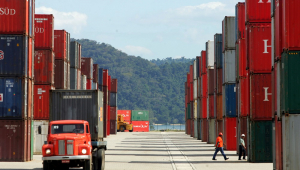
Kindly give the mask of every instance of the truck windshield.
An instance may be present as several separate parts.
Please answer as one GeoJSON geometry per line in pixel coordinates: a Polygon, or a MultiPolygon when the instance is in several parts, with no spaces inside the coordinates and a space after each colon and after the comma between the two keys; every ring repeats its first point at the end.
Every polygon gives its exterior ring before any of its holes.
{"type": "Polygon", "coordinates": [[[51,134],[70,133],[84,133],[84,125],[82,124],[53,124],[51,127],[51,134]]]}

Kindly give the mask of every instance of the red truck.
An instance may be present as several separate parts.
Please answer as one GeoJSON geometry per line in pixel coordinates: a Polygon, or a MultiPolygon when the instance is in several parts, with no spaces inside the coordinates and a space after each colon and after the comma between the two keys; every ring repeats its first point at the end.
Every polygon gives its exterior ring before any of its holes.
{"type": "Polygon", "coordinates": [[[60,120],[56,121],[51,121],[49,125],[48,135],[47,140],[47,144],[44,144],[42,148],[43,160],[43,170],[64,169],[69,169],[69,167],[83,167],[84,170],[99,169],[104,169],[104,166],[98,165],[99,163],[104,165],[104,149],[96,150],[96,157],[93,157],[93,151],[95,151],[95,146],[93,150],[91,139],[90,128],[88,122],[83,120],[60,120]],[[97,160],[97,154],[100,154],[100,156],[97,160]]]}

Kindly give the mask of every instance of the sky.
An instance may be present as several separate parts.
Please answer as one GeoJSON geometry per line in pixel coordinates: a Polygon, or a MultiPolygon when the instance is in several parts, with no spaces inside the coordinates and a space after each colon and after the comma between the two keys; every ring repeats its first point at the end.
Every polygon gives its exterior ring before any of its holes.
{"type": "Polygon", "coordinates": [[[203,0],[46,0],[36,0],[36,14],[53,14],[55,19],[54,24],[55,29],[64,29],[70,33],[72,38],[79,39],[84,38],[94,40],[100,43],[106,43],[130,55],[139,56],[149,60],[158,58],[163,59],[168,57],[179,58],[183,56],[187,58],[194,58],[200,55],[201,50],[205,50],[205,42],[214,38],[214,34],[222,32],[222,21],[225,16],[235,16],[235,5],[239,2],[243,2],[243,0],[221,0],[217,1],[203,0]]]}

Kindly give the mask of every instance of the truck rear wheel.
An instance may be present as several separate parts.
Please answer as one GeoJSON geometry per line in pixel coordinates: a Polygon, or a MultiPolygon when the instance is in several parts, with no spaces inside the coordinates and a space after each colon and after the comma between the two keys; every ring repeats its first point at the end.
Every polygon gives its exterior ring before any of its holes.
{"type": "Polygon", "coordinates": [[[120,129],[121,132],[124,132],[125,131],[125,127],[123,126],[121,126],[120,129]]]}
{"type": "Polygon", "coordinates": [[[83,168],[83,170],[92,170],[91,160],[85,160],[83,168]]]}
{"type": "Polygon", "coordinates": [[[104,170],[105,168],[105,150],[103,149],[99,149],[95,152],[98,152],[96,153],[97,155],[95,161],[93,163],[94,170],[104,170]]]}

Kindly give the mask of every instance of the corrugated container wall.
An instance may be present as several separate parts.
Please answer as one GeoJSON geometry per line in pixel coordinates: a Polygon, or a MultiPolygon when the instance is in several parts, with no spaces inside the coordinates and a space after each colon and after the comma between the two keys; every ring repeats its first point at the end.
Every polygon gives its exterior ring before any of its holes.
{"type": "Polygon", "coordinates": [[[97,83],[98,83],[98,75],[99,65],[97,64],[93,64],[93,81],[97,83]]]}
{"type": "Polygon", "coordinates": [[[108,70],[107,69],[103,69],[103,86],[109,87],[108,86],[108,70]]]}
{"type": "Polygon", "coordinates": [[[77,69],[77,89],[80,90],[81,88],[81,76],[82,78],[81,70],[79,69],[77,69]]]}
{"type": "Polygon", "coordinates": [[[67,54],[67,32],[64,30],[54,30],[54,47],[55,59],[59,59],[68,61],[67,54]]]}
{"type": "Polygon", "coordinates": [[[208,77],[208,88],[207,86],[208,90],[208,95],[213,95],[215,90],[214,87],[214,69],[208,69],[208,75],[207,73],[208,77]]]}
{"type": "Polygon", "coordinates": [[[70,67],[77,68],[79,68],[78,57],[79,59],[78,48],[78,42],[74,41],[70,43],[70,67]]]}
{"type": "Polygon", "coordinates": [[[81,44],[78,43],[77,47],[78,49],[77,48],[78,52],[78,69],[81,69],[81,57],[82,59],[81,52],[81,44]]]}
{"type": "Polygon", "coordinates": [[[2,2],[1,1],[1,5],[0,22],[1,20],[0,34],[25,35],[32,37],[34,37],[34,23],[33,25],[34,19],[35,9],[34,4],[34,0],[25,1],[21,0],[7,0],[2,2]]]}
{"type": "Polygon", "coordinates": [[[66,51],[67,58],[66,56],[68,62],[70,62],[70,33],[67,32],[66,37],[67,35],[66,42],[66,49],[67,53],[66,51]]]}
{"type": "Polygon", "coordinates": [[[246,7],[245,11],[246,13],[246,23],[264,23],[271,22],[271,0],[261,0],[257,1],[249,0],[245,0],[246,7]]]}
{"type": "Polygon", "coordinates": [[[52,14],[35,14],[35,23],[34,21],[35,27],[35,41],[34,46],[35,44],[35,49],[42,49],[53,50],[54,48],[54,18],[52,14]]]}
{"type": "Polygon", "coordinates": [[[111,91],[110,96],[110,106],[113,107],[117,107],[117,93],[112,93],[111,91]]]}
{"type": "Polygon", "coordinates": [[[207,143],[211,144],[215,144],[216,140],[216,120],[214,119],[208,119],[208,132],[209,130],[208,135],[208,141],[207,143]]]}
{"type": "Polygon", "coordinates": [[[116,93],[117,93],[118,79],[112,79],[111,84],[111,92],[116,93]]]}
{"type": "Polygon", "coordinates": [[[243,2],[238,2],[238,4],[236,6],[236,37],[237,41],[239,39],[244,39],[246,35],[244,34],[246,34],[245,29],[245,3],[243,2]]]}
{"type": "Polygon", "coordinates": [[[131,110],[118,110],[117,113],[118,115],[122,115],[124,120],[125,121],[130,122],[131,120],[131,110]]]}
{"type": "Polygon", "coordinates": [[[70,70],[70,89],[74,89],[72,90],[78,89],[77,86],[77,80],[78,82],[77,77],[78,79],[77,73],[78,73],[76,68],[71,67],[70,70]]]}
{"type": "Polygon", "coordinates": [[[149,132],[149,121],[132,121],[133,127],[133,132],[149,132]]]}
{"type": "Polygon", "coordinates": [[[208,120],[206,119],[202,119],[199,121],[201,121],[200,125],[201,123],[201,136],[202,142],[207,142],[208,140],[208,120]]]}
{"type": "Polygon", "coordinates": [[[224,116],[229,117],[235,117],[237,116],[236,111],[236,87],[235,85],[237,84],[227,84],[223,85],[225,86],[225,103],[223,103],[223,107],[225,111],[224,116]]]}
{"type": "Polygon", "coordinates": [[[223,69],[217,69],[217,94],[222,94],[222,90],[223,80],[223,69]]]}
{"type": "Polygon", "coordinates": [[[132,116],[131,119],[133,121],[149,121],[149,111],[145,110],[132,110],[131,115],[132,116]]]}
{"type": "Polygon", "coordinates": [[[104,120],[102,110],[103,112],[103,94],[101,91],[93,90],[88,91],[76,90],[50,90],[50,116],[49,121],[58,120],[85,120],[89,122],[91,132],[92,136],[91,137],[92,141],[102,140],[104,132],[103,131],[104,120]]]}
{"type": "Polygon", "coordinates": [[[216,68],[218,69],[222,68],[223,63],[222,65],[223,60],[222,57],[223,57],[222,52],[222,34],[215,34],[214,37],[214,58],[216,59],[214,59],[216,63],[216,68]]]}
{"type": "Polygon", "coordinates": [[[201,91],[201,97],[207,97],[208,93],[208,86],[207,88],[208,83],[208,79],[207,74],[203,74],[205,75],[202,75],[201,80],[201,88],[202,86],[201,91]]]}
{"type": "Polygon", "coordinates": [[[55,82],[54,82],[56,90],[57,89],[67,89],[67,80],[69,79],[68,76],[68,63],[66,61],[62,60],[55,60],[55,82]]]}
{"type": "Polygon", "coordinates": [[[81,88],[82,90],[86,90],[86,88],[87,80],[86,75],[81,75],[81,88]]]}
{"type": "Polygon", "coordinates": [[[226,83],[234,83],[236,82],[235,67],[235,50],[226,50],[223,57],[223,84],[226,83]]]}
{"type": "Polygon", "coordinates": [[[49,120],[33,120],[33,130],[32,132],[34,141],[31,142],[33,142],[33,146],[31,146],[33,151],[33,154],[40,155],[42,155],[42,147],[47,140],[48,132],[49,120]]]}
{"type": "Polygon", "coordinates": [[[206,66],[209,70],[209,68],[213,68],[214,66],[214,41],[209,40],[207,43],[206,50],[206,54],[207,60],[206,58],[207,63],[206,63],[207,65],[206,66]]]}
{"type": "Polygon", "coordinates": [[[239,75],[237,76],[241,77],[245,77],[247,76],[246,65],[247,60],[246,55],[246,40],[244,39],[239,39],[239,46],[238,44],[239,48],[238,51],[239,61],[239,65],[238,70],[239,68],[239,75]]]}
{"type": "Polygon", "coordinates": [[[231,16],[225,16],[224,20],[222,22],[222,33],[223,37],[222,46],[223,52],[227,50],[231,50],[235,49],[235,41],[236,43],[235,34],[235,17],[231,16]]]}
{"type": "Polygon", "coordinates": [[[202,58],[201,63],[201,74],[206,74],[207,73],[206,66],[207,61],[206,60],[206,51],[201,51],[201,60],[202,58]]]}
{"type": "Polygon", "coordinates": [[[223,136],[223,140],[226,145],[225,144],[225,149],[228,150],[232,150],[232,151],[236,150],[236,132],[237,118],[224,118],[223,121],[223,132],[224,130],[223,136]]]}
{"type": "MultiPolygon", "coordinates": [[[[275,8],[274,29],[275,39],[274,37],[275,45],[275,58],[276,60],[281,58],[281,55],[283,51],[283,39],[284,31],[283,33],[284,28],[282,28],[286,25],[283,25],[283,5],[285,4],[282,4],[283,0],[276,0],[277,1],[273,3],[276,3],[275,8]]],[[[292,31],[287,32],[287,34],[293,35],[291,38],[294,38],[294,35],[298,34],[297,33],[295,34],[292,32],[295,30],[290,30],[292,31]]],[[[294,14],[299,14],[297,13],[296,13],[294,14]]],[[[287,24],[288,20],[286,23],[287,24]]],[[[286,35],[288,36],[290,35],[286,35]]]]}
{"type": "Polygon", "coordinates": [[[110,120],[115,120],[116,122],[117,118],[117,107],[110,107],[110,120]]]}
{"type": "Polygon", "coordinates": [[[34,85],[34,119],[37,120],[49,120],[49,106],[50,90],[54,90],[54,87],[49,85],[34,85]]]}
{"type": "Polygon", "coordinates": [[[98,73],[98,81],[99,88],[100,90],[100,86],[102,90],[103,82],[103,68],[99,68],[98,73]]]}
{"type": "Polygon", "coordinates": [[[197,63],[195,59],[193,62],[193,80],[197,80],[197,63]]]}
{"type": "Polygon", "coordinates": [[[35,84],[49,84],[54,85],[54,69],[55,65],[54,58],[54,53],[50,50],[35,50],[34,61],[34,80],[35,84]]]}

